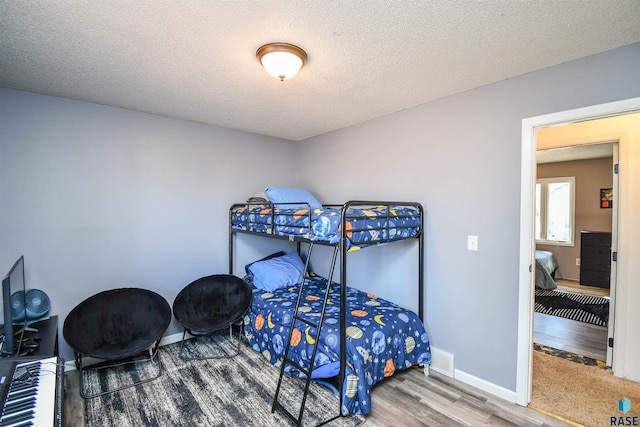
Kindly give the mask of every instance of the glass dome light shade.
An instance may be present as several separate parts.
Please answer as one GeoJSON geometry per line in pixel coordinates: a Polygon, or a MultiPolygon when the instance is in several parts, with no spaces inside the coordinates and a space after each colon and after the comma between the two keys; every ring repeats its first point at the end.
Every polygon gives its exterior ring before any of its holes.
{"type": "Polygon", "coordinates": [[[274,77],[282,81],[296,75],[307,59],[306,53],[300,48],[294,45],[283,43],[271,43],[261,47],[257,50],[256,55],[267,72],[274,77]]]}

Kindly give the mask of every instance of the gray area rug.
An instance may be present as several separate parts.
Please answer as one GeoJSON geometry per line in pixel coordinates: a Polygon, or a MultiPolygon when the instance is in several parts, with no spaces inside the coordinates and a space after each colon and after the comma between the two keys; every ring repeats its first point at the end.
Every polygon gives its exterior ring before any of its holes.
{"type": "Polygon", "coordinates": [[[609,314],[609,298],[582,294],[549,290],[535,289],[535,301],[534,308],[535,312],[556,316],[601,326],[607,326],[609,314]]]}
{"type": "MultiPolygon", "coordinates": [[[[294,425],[291,421],[278,411],[271,413],[271,407],[280,369],[272,365],[261,355],[243,343],[240,347],[240,354],[233,358],[185,361],[179,358],[180,342],[159,348],[158,352],[164,371],[157,380],[85,401],[85,423],[87,427],[104,426],[268,426],[278,426],[294,425]]],[[[88,393],[154,376],[157,372],[157,364],[146,362],[104,370],[85,372],[83,379],[88,393]]],[[[339,414],[339,401],[329,389],[312,383],[305,407],[303,425],[316,425],[339,414]]],[[[233,354],[237,344],[226,335],[216,335],[188,341],[185,347],[187,356],[218,354],[222,352],[233,354]]],[[[294,414],[299,410],[302,394],[303,381],[287,376],[279,400],[294,414]]],[[[341,417],[326,424],[330,426],[357,426],[363,422],[363,417],[341,417]]]]}

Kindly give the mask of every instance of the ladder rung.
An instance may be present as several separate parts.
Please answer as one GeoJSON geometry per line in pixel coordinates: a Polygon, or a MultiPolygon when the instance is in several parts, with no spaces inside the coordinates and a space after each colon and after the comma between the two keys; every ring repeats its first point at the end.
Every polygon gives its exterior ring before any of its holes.
{"type": "Polygon", "coordinates": [[[288,358],[284,361],[292,365],[301,372],[307,376],[309,376],[309,371],[298,364],[294,361],[288,358]]]}
{"type": "Polygon", "coordinates": [[[300,321],[308,325],[309,326],[317,329],[319,325],[312,322],[304,318],[297,314],[295,314],[294,317],[295,319],[300,321]]]}
{"type": "MultiPolygon", "coordinates": [[[[303,413],[309,389],[314,362],[313,358],[318,348],[322,321],[324,317],[331,289],[330,287],[337,256],[339,250],[339,246],[335,246],[334,248],[329,277],[326,281],[322,278],[310,275],[308,269],[308,259],[306,264],[302,282],[299,289],[297,301],[295,306],[289,339],[286,346],[284,359],[280,367],[280,373],[271,411],[279,410],[298,426],[302,424],[303,413]],[[302,400],[300,407],[300,412],[298,417],[294,416],[278,402],[281,386],[287,363],[294,367],[302,374],[306,376],[302,400]],[[291,339],[296,320],[316,329],[316,337],[310,362],[308,368],[304,368],[292,360],[288,355],[291,345],[291,339]],[[323,285],[325,285],[324,292],[324,300],[319,320],[317,324],[301,316],[299,312],[304,288],[306,281],[323,285]]],[[[310,260],[311,254],[314,246],[314,242],[310,242],[309,250],[307,255],[310,260]]],[[[323,425],[330,421],[339,417],[338,416],[319,424],[323,425]]]]}

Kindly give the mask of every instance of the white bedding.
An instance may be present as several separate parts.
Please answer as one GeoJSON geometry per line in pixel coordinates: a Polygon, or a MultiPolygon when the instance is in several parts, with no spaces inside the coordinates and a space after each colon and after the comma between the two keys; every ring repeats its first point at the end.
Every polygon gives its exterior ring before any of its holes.
{"type": "Polygon", "coordinates": [[[535,253],[536,262],[535,281],[537,288],[551,290],[556,289],[557,285],[554,279],[555,273],[557,272],[558,266],[557,260],[552,252],[546,251],[536,250],[535,253]]]}

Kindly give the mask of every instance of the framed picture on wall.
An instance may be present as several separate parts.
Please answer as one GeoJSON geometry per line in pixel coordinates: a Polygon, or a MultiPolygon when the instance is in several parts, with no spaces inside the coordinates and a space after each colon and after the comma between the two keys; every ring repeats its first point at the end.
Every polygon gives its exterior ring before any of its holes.
{"type": "Polygon", "coordinates": [[[600,208],[610,208],[612,207],[612,203],[613,197],[612,188],[606,188],[604,189],[600,189],[600,208]]]}

